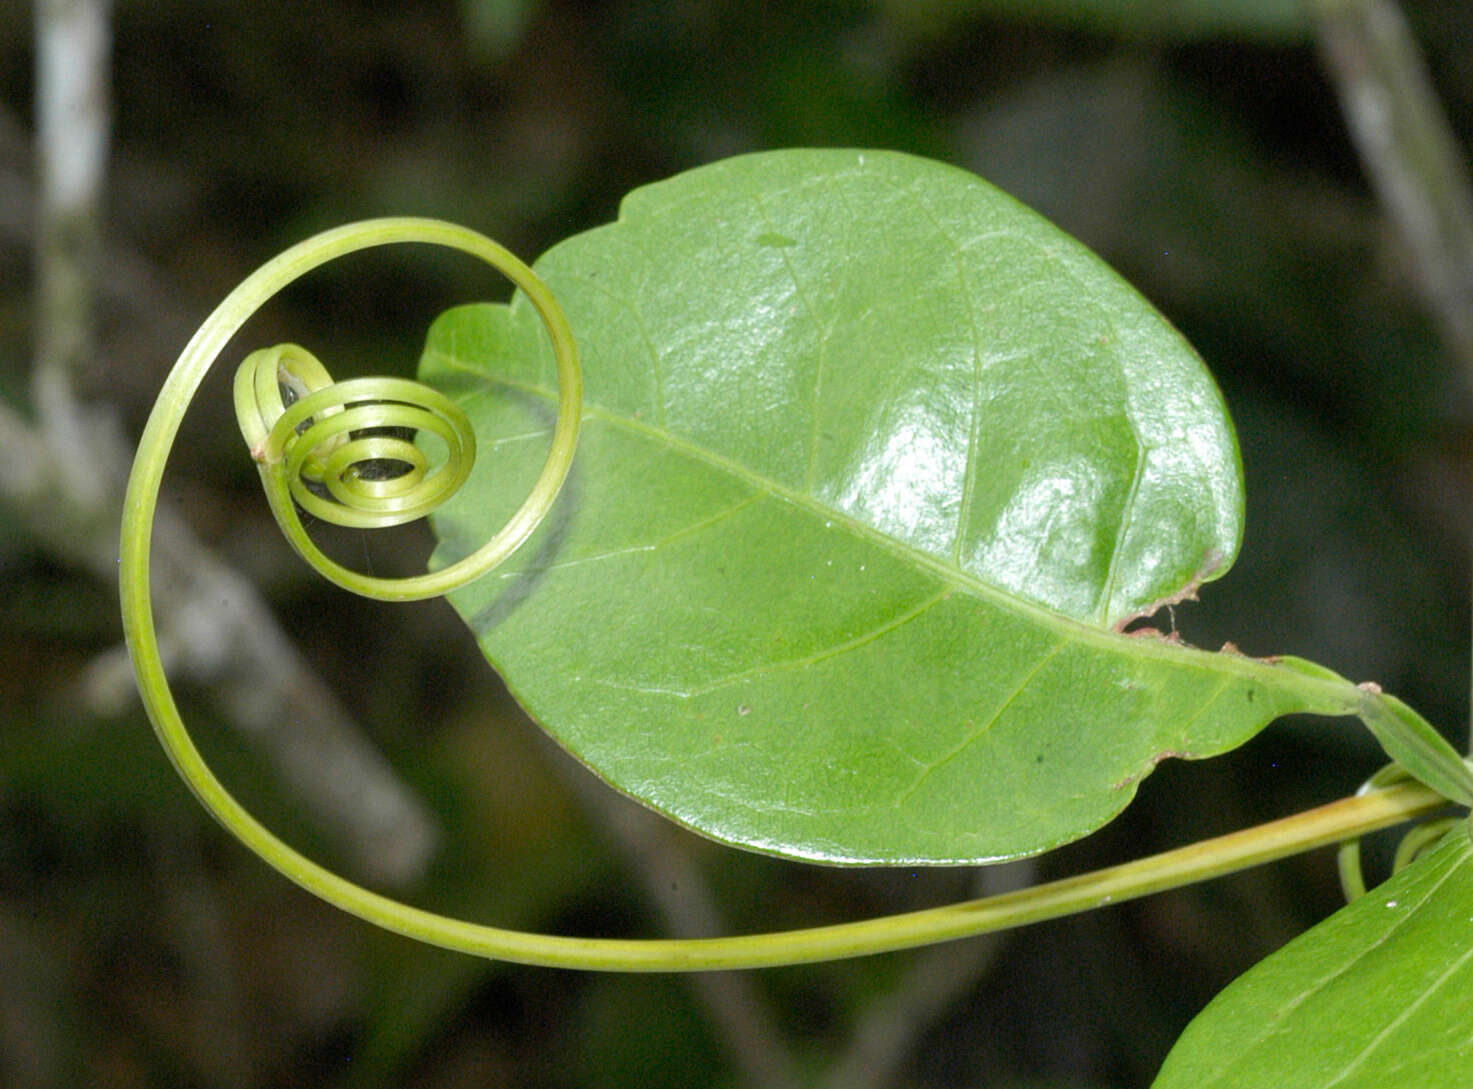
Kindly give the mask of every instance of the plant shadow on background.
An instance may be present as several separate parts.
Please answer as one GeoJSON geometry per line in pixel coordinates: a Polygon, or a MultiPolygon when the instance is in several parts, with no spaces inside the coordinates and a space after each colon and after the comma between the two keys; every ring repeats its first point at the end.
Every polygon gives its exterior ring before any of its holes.
{"type": "MultiPolygon", "coordinates": [[[[1368,189],[1308,24],[1270,4],[1217,5],[1238,13],[1214,25],[1132,23],[1102,5],[867,3],[698,4],[440,3],[370,15],[353,3],[131,4],[114,11],[112,158],[102,212],[95,356],[72,376],[81,399],[108,407],[134,436],[177,349],[219,296],[284,245],[342,220],[410,211],[469,223],[527,257],[609,218],[629,188],[732,153],[794,145],[885,147],[927,154],[980,173],[1092,247],[1164,311],[1210,363],[1238,427],[1247,481],[1247,541],[1232,574],[1170,617],[1191,644],[1299,654],[1396,692],[1455,737],[1467,717],[1467,374],[1416,292],[1409,258],[1368,189]]],[[[0,1079],[11,1085],[952,1085],[1105,1087],[1147,1085],[1184,1025],[1228,982],[1341,904],[1328,851],[1081,917],[927,951],[721,978],[603,977],[478,962],[381,934],[293,890],[218,832],[177,783],[117,670],[115,590],[86,553],[115,549],[111,538],[68,546],[34,499],[7,483],[0,823],[0,1079]]],[[[334,772],[242,727],[254,714],[227,662],[201,663],[178,687],[209,756],[250,807],[294,843],[364,880],[441,911],[547,932],[619,936],[748,931],[864,917],[1077,872],[1279,816],[1351,792],[1382,759],[1365,732],[1326,720],[1286,719],[1237,752],[1202,764],[1163,763],[1123,815],[1092,837],[1035,861],[987,871],[816,869],[732,851],[660,823],[601,786],[522,719],[446,605],[375,606],[321,584],[278,542],[229,416],[228,380],[216,378],[196,404],[168,482],[195,535],[263,590],[300,666],[325,679],[356,744],[388,755],[344,807],[302,792],[334,772]],[[405,816],[394,828],[354,824],[355,802],[372,795],[405,816]]],[[[471,267],[389,253],[323,271],[256,319],[251,343],[301,336],[341,368],[410,374],[432,317],[487,290],[471,267]]],[[[34,55],[25,6],[0,12],[0,262],[8,283],[31,284],[34,55]]],[[[1473,73],[1450,46],[1473,33],[1461,4],[1407,5],[1445,106],[1466,145],[1473,73]]],[[[32,403],[33,294],[0,295],[0,387],[11,407],[32,403]]],[[[388,575],[413,571],[430,549],[423,532],[337,546],[346,561],[388,575]]]]}

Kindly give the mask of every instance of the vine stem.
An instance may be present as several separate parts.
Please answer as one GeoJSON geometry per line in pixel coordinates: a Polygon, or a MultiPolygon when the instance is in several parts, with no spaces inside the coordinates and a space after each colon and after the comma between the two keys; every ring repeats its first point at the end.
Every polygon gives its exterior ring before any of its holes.
{"type": "Polygon", "coordinates": [[[888,952],[1009,929],[1098,908],[1223,875],[1375,831],[1446,807],[1446,799],[1419,783],[1407,782],[1387,789],[1345,799],[1269,823],[1113,867],[996,896],[858,922],[781,932],[706,939],[640,940],[587,939],[515,932],[453,920],[398,904],[334,879],[343,898],[334,902],[359,916],[420,940],[477,955],[535,965],[626,972],[676,972],[785,966],[888,952]]]}
{"type": "Polygon", "coordinates": [[[179,771],[209,810],[253,851],[292,881],[345,911],[401,935],[455,951],[529,965],[618,972],[684,972],[784,966],[888,952],[1009,929],[1098,908],[1212,878],[1346,840],[1445,808],[1448,802],[1438,793],[1414,781],[1344,799],[1269,823],[1124,864],[998,896],[858,922],[781,932],[702,939],[634,940],[569,937],[514,931],[447,917],[388,898],[354,884],[305,857],[274,836],[241,807],[210,772],[176,717],[156,723],[179,771]]]}
{"type": "MultiPolygon", "coordinates": [[[[205,807],[244,844],[288,878],[343,910],[402,935],[464,953],[534,965],[612,971],[701,971],[799,964],[897,950],[1026,925],[1199,881],[1361,835],[1446,806],[1446,795],[1466,803],[1473,795],[1469,770],[1420,717],[1378,690],[1358,689],[1321,667],[1285,658],[1279,682],[1319,694],[1340,713],[1359,713],[1407,769],[1446,791],[1407,781],[1260,826],[1092,873],[988,898],[920,911],[825,927],[723,938],[632,940],[567,937],[521,932],[455,919],[400,902],[348,881],[293,849],[250,815],[211,772],[182,721],[164,673],[150,599],[150,552],[152,525],[167,457],[189,403],[213,361],[247,318],[286,284],[337,256],[382,244],[417,241],[468,252],[508,274],[538,310],[552,340],[559,376],[559,411],[547,461],[529,498],[502,530],[470,557],[432,574],[400,580],[375,580],[335,567],[323,572],[338,585],[382,600],[409,600],[445,593],[484,572],[515,549],[535,528],[559,491],[576,446],[581,410],[581,373],[571,332],[556,300],[532,271],[496,243],[464,228],[431,220],[386,218],[326,232],[284,252],[249,277],[218,306],[190,341],[165,383],[140,440],[125,498],[119,560],[124,629],[143,701],[169,758],[205,807]]],[[[281,460],[279,450],[262,461],[272,473],[281,460]]],[[[294,417],[282,416],[286,430],[295,430],[294,417]]],[[[313,551],[293,541],[310,561],[313,551]]]]}
{"type": "Polygon", "coordinates": [[[454,919],[405,904],[358,886],[306,858],[269,832],[239,805],[207,768],[179,724],[169,746],[180,772],[210,810],[251,849],[288,878],[343,910],[396,933],[445,948],[484,957],[539,966],[622,972],[681,972],[784,966],[887,952],[1008,929],[1094,909],[1208,879],[1363,835],[1447,807],[1446,798],[1413,781],[1338,801],[1262,825],[1120,865],[1002,895],[852,923],[772,933],[701,939],[636,940],[585,938],[520,932],[454,919]]]}

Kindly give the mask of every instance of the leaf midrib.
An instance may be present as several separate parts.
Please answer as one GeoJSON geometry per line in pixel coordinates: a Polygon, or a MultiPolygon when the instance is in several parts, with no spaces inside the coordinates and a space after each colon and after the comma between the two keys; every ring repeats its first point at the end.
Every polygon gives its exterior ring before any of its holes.
{"type": "MultiPolygon", "coordinates": [[[[598,402],[584,400],[583,420],[591,418],[675,450],[698,462],[748,483],[754,488],[841,527],[854,536],[999,609],[1086,644],[1119,652],[1128,643],[1130,655],[1140,658],[1156,658],[1194,666],[1212,673],[1232,673],[1272,685],[1270,678],[1283,676],[1271,663],[1240,655],[1228,655],[1153,639],[1126,635],[1059,613],[1015,595],[937,557],[908,544],[806,494],[794,490],[669,430],[658,428],[598,402]]],[[[425,352],[447,366],[479,380],[556,404],[558,392],[547,385],[491,374],[436,348],[425,352]]]]}

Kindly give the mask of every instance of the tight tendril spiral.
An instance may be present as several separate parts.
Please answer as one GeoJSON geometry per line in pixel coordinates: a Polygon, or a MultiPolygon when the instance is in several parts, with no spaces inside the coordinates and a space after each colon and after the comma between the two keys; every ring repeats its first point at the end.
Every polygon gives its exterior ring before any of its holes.
{"type": "Polygon", "coordinates": [[[322,521],[353,528],[378,528],[402,524],[426,516],[457,491],[468,476],[475,457],[475,436],[467,416],[454,402],[429,386],[401,379],[377,377],[335,383],[315,357],[299,346],[287,344],[252,352],[239,367],[234,387],[237,418],[279,517],[300,521],[287,499],[322,521]],[[433,436],[445,451],[438,465],[414,439],[421,435],[433,436]]]}
{"type": "Polygon", "coordinates": [[[526,540],[551,507],[569,470],[579,431],[583,380],[571,328],[548,288],[527,266],[494,242],[464,228],[433,220],[398,218],[368,221],[326,232],[287,250],[248,277],[217,307],[191,339],[167,378],[141,437],[126,492],[119,561],[123,625],[143,702],[168,757],[207,810],[256,854],[290,879],[339,908],[399,934],[461,952],[530,964],[616,971],[688,971],[805,963],[907,948],[1031,923],[1197,881],[1398,822],[1443,805],[1443,796],[1418,783],[1402,782],[1280,821],[1112,868],[982,900],[827,927],[709,939],[641,940],[586,939],[512,931],[435,914],[364,889],[301,854],[266,829],[229,793],[206,764],[181,719],[164,671],[150,597],[150,543],[164,467],[185,412],[211,365],[246,319],[287,284],[336,257],[378,245],[421,242],[463,251],[501,270],[536,308],[550,339],[557,366],[559,408],[547,459],[525,502],[491,540],[456,564],[408,579],[377,579],[343,568],[321,553],[303,527],[298,507],[325,521],[360,527],[392,525],[421,516],[466,479],[476,442],[464,415],[449,399],[417,383],[387,377],[338,381],[305,349],[287,344],[250,354],[236,376],[235,395],[241,431],[260,472],[271,507],[293,547],[328,579],[351,591],[382,600],[410,600],[445,594],[491,570],[526,540]]]}

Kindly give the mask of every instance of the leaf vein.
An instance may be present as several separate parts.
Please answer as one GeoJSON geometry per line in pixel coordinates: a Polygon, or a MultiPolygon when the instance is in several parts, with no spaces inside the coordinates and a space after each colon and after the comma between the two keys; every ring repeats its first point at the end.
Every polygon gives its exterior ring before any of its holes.
{"type": "MultiPolygon", "coordinates": [[[[1082,644],[1119,650],[1127,637],[1102,627],[1081,621],[1008,592],[953,564],[949,559],[928,553],[897,539],[808,494],[798,492],[727,457],[641,419],[591,400],[585,401],[583,415],[585,423],[592,420],[636,434],[747,483],[767,495],[789,503],[837,525],[915,568],[926,570],[954,587],[1082,644]]],[[[1170,659],[1180,663],[1190,658],[1212,671],[1253,678],[1274,687],[1279,674],[1277,665],[1245,656],[1219,654],[1183,645],[1130,639],[1130,652],[1133,657],[1170,659]]],[[[491,381],[556,403],[556,392],[548,387],[496,375],[491,381]]]]}
{"type": "Polygon", "coordinates": [[[994,726],[1032,682],[1039,672],[1061,652],[1067,644],[1066,640],[1061,639],[1044,652],[1007,695],[985,720],[977,724],[950,750],[924,768],[913,783],[897,799],[894,805],[898,808],[904,805],[922,786],[930,776],[960,756],[964,751],[989,733],[994,726]]]}
{"type": "Polygon", "coordinates": [[[790,672],[809,667],[861,648],[897,630],[919,618],[950,596],[950,589],[943,589],[931,595],[910,608],[850,638],[801,657],[771,662],[709,681],[689,689],[689,696],[698,696],[773,673],[790,672]]]}
{"type": "Polygon", "coordinates": [[[641,552],[652,552],[684,538],[707,530],[734,516],[760,500],[762,495],[754,493],[723,509],[655,539],[558,561],[540,564],[530,564],[518,571],[504,571],[496,573],[499,578],[505,580],[523,577],[528,571],[547,572],[598,563],[609,559],[641,552]]]}
{"type": "Polygon", "coordinates": [[[1339,1075],[1323,1085],[1327,1089],[1343,1081],[1366,1062],[1385,1039],[1403,1024],[1460,970],[1473,959],[1473,946],[1470,946],[1428,987],[1393,1018],[1350,1062],[1339,1075]]]}
{"type": "MultiPolygon", "coordinates": [[[[804,478],[806,488],[812,492],[816,470],[818,439],[820,429],[821,401],[830,330],[820,318],[812,299],[804,289],[802,282],[785,251],[779,259],[807,316],[817,331],[818,347],[810,393],[808,450],[804,478]]],[[[776,233],[777,229],[760,195],[753,195],[753,203],[764,225],[776,233]]]]}
{"type": "Polygon", "coordinates": [[[1134,521],[1147,459],[1147,451],[1132,418],[1131,429],[1136,441],[1136,461],[1128,493],[1117,524],[1114,542],[1111,548],[1110,560],[1105,577],[1102,581],[1100,592],[1096,599],[1095,616],[1102,624],[1109,624],[1111,598],[1114,594],[1124,551],[1125,539],[1134,521]]]}

